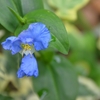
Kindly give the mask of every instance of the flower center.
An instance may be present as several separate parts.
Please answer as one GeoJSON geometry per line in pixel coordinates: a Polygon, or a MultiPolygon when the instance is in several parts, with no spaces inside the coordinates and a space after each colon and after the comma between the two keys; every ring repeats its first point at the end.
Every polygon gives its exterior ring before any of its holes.
{"type": "Polygon", "coordinates": [[[22,56],[25,54],[26,55],[30,54],[31,55],[35,52],[34,45],[25,44],[21,44],[22,50],[19,52],[23,55],[22,56]]]}
{"type": "Polygon", "coordinates": [[[30,45],[26,44],[22,44],[22,48],[25,50],[31,50],[32,49],[30,45]]]}

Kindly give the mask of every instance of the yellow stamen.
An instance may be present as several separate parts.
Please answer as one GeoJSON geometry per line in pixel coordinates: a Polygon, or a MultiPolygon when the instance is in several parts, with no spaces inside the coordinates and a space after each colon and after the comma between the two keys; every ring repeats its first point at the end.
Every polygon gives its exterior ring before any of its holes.
{"type": "Polygon", "coordinates": [[[22,48],[25,50],[31,50],[31,46],[27,44],[22,44],[22,48]]]}

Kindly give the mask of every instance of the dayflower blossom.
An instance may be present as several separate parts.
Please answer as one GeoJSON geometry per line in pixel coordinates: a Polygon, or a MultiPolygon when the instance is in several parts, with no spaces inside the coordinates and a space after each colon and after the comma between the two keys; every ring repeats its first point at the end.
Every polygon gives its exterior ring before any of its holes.
{"type": "Polygon", "coordinates": [[[38,23],[33,23],[29,25],[29,27],[25,30],[22,31],[18,36],[19,37],[12,36],[7,38],[6,41],[2,42],[2,45],[5,50],[11,50],[11,52],[13,55],[19,52],[20,54],[21,52],[22,56],[25,56],[22,59],[20,67],[17,73],[18,78],[22,78],[24,76],[32,76],[37,77],[38,75],[38,67],[37,62],[33,54],[36,51],[43,50],[47,48],[51,39],[50,31],[48,29],[43,23],[37,22],[38,23]]]}

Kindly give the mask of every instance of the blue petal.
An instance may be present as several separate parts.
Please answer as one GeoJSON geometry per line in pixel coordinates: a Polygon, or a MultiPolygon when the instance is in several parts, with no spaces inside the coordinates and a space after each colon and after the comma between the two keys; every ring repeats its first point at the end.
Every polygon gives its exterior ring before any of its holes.
{"type": "Polygon", "coordinates": [[[29,25],[29,30],[31,30],[31,34],[33,35],[31,35],[33,39],[34,46],[37,51],[42,50],[47,48],[51,39],[50,31],[48,29],[44,24],[37,22],[39,23],[34,23],[29,25]]]}
{"type": "Polygon", "coordinates": [[[17,77],[20,78],[24,77],[25,75],[25,74],[20,68],[17,73],[17,77]]]}
{"type": "Polygon", "coordinates": [[[28,55],[23,57],[21,64],[21,66],[18,72],[17,71],[17,76],[20,78],[26,75],[27,76],[32,76],[37,77],[38,75],[38,69],[37,62],[33,55],[29,55],[31,54],[28,55]]]}
{"type": "Polygon", "coordinates": [[[11,49],[12,50],[12,54],[15,54],[21,51],[22,49],[21,45],[22,41],[18,38],[17,38],[13,41],[11,49]]]}
{"type": "Polygon", "coordinates": [[[2,45],[5,50],[11,50],[11,48],[12,44],[16,37],[12,36],[8,38],[7,37],[6,41],[2,42],[2,45]]]}
{"type": "Polygon", "coordinates": [[[32,45],[33,41],[32,35],[30,30],[28,29],[23,31],[19,34],[18,38],[23,42],[21,43],[28,44],[32,45]]]}

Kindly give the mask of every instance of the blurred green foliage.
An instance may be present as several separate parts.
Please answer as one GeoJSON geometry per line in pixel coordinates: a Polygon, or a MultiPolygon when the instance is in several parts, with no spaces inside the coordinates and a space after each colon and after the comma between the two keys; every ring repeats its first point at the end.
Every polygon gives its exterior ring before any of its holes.
{"type": "Polygon", "coordinates": [[[88,0],[45,0],[45,2],[48,2],[50,7],[52,7],[52,9],[54,9],[56,14],[60,17],[60,18],[65,19],[72,21],[75,21],[77,18],[77,11],[80,9],[90,1],[88,0]]]}
{"type": "Polygon", "coordinates": [[[0,95],[0,99],[3,100],[13,100],[11,97],[5,96],[0,95]]]}

